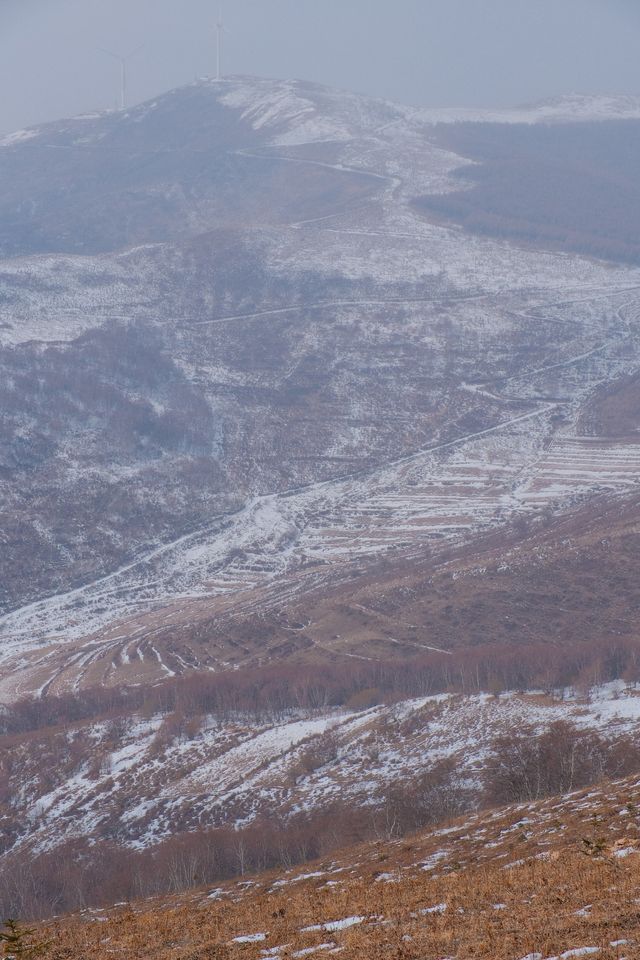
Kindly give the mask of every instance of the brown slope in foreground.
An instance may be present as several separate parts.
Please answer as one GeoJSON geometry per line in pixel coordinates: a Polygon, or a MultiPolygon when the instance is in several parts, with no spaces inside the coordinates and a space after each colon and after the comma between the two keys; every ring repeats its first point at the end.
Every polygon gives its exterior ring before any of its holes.
{"type": "Polygon", "coordinates": [[[484,958],[493,960],[593,956],[606,960],[639,957],[640,913],[637,900],[640,881],[640,784],[636,777],[572,795],[471,817],[442,830],[393,843],[378,842],[350,850],[340,857],[282,877],[271,875],[176,899],[145,903],[60,921],[41,932],[48,942],[44,957],[90,960],[112,956],[138,960],[190,960],[284,958],[336,953],[345,958],[484,958]]]}

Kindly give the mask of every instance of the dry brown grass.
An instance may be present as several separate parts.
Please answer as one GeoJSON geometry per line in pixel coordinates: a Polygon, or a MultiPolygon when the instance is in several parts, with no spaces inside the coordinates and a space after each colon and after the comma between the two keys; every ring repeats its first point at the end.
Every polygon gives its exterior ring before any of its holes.
{"type": "MultiPolygon", "coordinates": [[[[161,960],[203,960],[220,957],[258,959],[264,951],[281,945],[283,958],[321,944],[333,943],[345,958],[420,957],[472,957],[511,960],[536,952],[547,958],[573,948],[600,946],[602,959],[621,956],[611,942],[623,939],[636,942],[640,936],[638,905],[640,859],[634,856],[625,861],[594,860],[574,852],[555,862],[532,861],[507,871],[493,866],[437,878],[416,874],[392,883],[358,879],[336,888],[315,882],[265,893],[252,891],[234,901],[182,904],[176,908],[156,907],[141,912],[123,911],[102,922],[71,921],[47,932],[51,942],[46,956],[82,960],[112,956],[161,960]],[[354,916],[367,918],[362,924],[339,932],[320,930],[303,932],[306,927],[354,916]],[[257,943],[233,944],[234,937],[266,933],[266,940],[257,943]],[[444,912],[420,913],[438,904],[447,904],[444,912]]],[[[625,956],[638,956],[634,948],[624,948],[625,956]]]]}
{"type": "Polygon", "coordinates": [[[536,953],[546,958],[584,947],[597,947],[599,960],[640,957],[640,855],[615,856],[622,849],[640,849],[640,816],[635,804],[640,797],[640,784],[632,779],[558,800],[518,807],[457,822],[448,829],[389,844],[368,844],[345,852],[340,858],[313,866],[311,877],[298,870],[280,878],[270,875],[225,886],[211,895],[208,891],[57,921],[42,932],[48,943],[44,956],[53,960],[96,960],[113,956],[129,960],[257,960],[277,946],[283,959],[328,944],[317,956],[336,951],[344,958],[485,958],[489,960],[515,960],[536,953]],[[364,919],[358,924],[338,931],[304,928],[356,916],[364,919]],[[234,944],[234,937],[265,934],[264,941],[234,944]],[[427,912],[445,903],[446,909],[427,912]]]}

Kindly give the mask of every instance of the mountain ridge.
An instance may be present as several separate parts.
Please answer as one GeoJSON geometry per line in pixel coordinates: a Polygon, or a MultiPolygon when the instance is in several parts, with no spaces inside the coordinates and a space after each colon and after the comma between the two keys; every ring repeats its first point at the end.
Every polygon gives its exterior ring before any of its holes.
{"type": "Polygon", "coordinates": [[[397,112],[398,116],[443,117],[433,122],[454,122],[475,118],[480,122],[523,122],[516,118],[529,116],[529,122],[546,122],[551,119],[558,122],[604,120],[640,119],[640,96],[613,94],[588,94],[575,91],[509,107],[430,107],[408,106],[388,98],[357,94],[318,83],[296,79],[280,79],[249,75],[232,75],[222,79],[202,78],[151,97],[123,111],[111,109],[63,117],[10,132],[0,137],[0,147],[12,147],[60,128],[64,124],[79,124],[79,133],[82,125],[101,120],[139,121],[146,113],[168,98],[199,91],[220,95],[219,99],[246,103],[248,109],[261,110],[259,91],[267,91],[272,97],[270,116],[259,118],[260,126],[268,125],[269,119],[275,120],[273,98],[276,93],[286,102],[286,93],[291,94],[289,120],[300,119],[300,114],[313,109],[313,102],[305,98],[304,93],[340,101],[351,100],[367,103],[381,111],[397,112]]]}

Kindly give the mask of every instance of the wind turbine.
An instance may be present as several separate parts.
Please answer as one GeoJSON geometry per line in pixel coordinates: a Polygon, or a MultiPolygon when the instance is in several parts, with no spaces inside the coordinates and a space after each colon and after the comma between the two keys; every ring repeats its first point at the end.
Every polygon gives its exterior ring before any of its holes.
{"type": "Polygon", "coordinates": [[[124,111],[127,107],[127,70],[128,62],[142,50],[145,44],[143,44],[124,57],[104,48],[99,48],[103,53],[111,57],[120,63],[121,71],[120,109],[124,111]]]}
{"type": "Polygon", "coordinates": [[[222,81],[223,56],[223,43],[224,35],[228,32],[224,25],[222,4],[220,3],[218,10],[218,17],[216,25],[216,81],[222,81]]]}

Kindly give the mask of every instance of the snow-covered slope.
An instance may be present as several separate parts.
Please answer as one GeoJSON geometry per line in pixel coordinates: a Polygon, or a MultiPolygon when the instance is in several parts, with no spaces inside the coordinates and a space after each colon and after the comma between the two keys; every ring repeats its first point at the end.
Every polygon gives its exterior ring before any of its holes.
{"type": "Polygon", "coordinates": [[[444,786],[454,798],[451,810],[475,808],[481,798],[485,764],[501,738],[525,729],[539,735],[560,721],[572,723],[584,731],[602,732],[613,743],[640,730],[640,699],[636,687],[619,682],[593,690],[588,697],[569,692],[555,700],[541,695],[463,696],[439,695],[361,710],[293,711],[281,718],[207,717],[192,721],[174,716],[130,717],[79,726],[66,733],[31,733],[15,740],[10,786],[15,801],[3,814],[4,833],[15,841],[5,845],[5,856],[24,848],[34,855],[76,840],[96,842],[117,833],[119,845],[136,849],[149,847],[180,832],[224,827],[241,828],[266,819],[294,822],[301,814],[315,815],[335,804],[372,818],[385,808],[391,795],[412,797],[423,777],[448,763],[444,786]],[[48,757],[61,756],[57,769],[41,770],[43,750],[48,757]]]}
{"type": "MultiPolygon", "coordinates": [[[[424,113],[302,83],[237,78],[195,84],[130,111],[53,124],[8,141],[0,150],[6,247],[24,255],[0,262],[0,364],[2,368],[2,516],[6,548],[2,554],[2,696],[102,682],[145,682],[206,664],[217,669],[239,662],[227,652],[167,653],[152,638],[223,611],[284,603],[300,587],[408,551],[467,541],[518,516],[558,509],[596,493],[635,490],[639,449],[633,429],[612,437],[584,427],[583,411],[603,384],[621,382],[637,370],[640,271],[563,254],[514,247],[424,220],[412,203],[417,194],[459,188],[452,175],[465,161],[436,145],[424,113]]],[[[633,104],[572,100],[537,108],[536,118],[632,114],[633,104]]]]}
{"type": "Polygon", "coordinates": [[[426,121],[432,123],[452,123],[459,122],[519,124],[593,122],[640,119],[640,97],[607,95],[591,95],[574,93],[515,108],[487,109],[457,108],[439,108],[420,111],[420,116],[426,121]]]}

